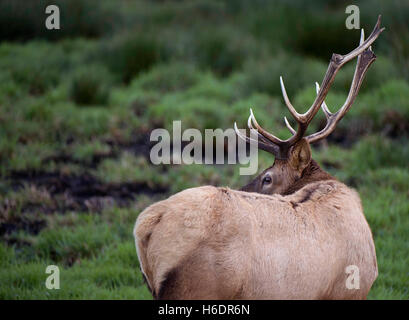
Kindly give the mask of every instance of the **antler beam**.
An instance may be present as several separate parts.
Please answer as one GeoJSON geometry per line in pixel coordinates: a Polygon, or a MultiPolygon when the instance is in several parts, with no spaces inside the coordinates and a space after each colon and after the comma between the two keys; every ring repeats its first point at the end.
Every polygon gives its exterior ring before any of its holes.
{"type": "MultiPolygon", "coordinates": [[[[316,82],[317,95],[311,107],[304,114],[299,114],[292,105],[287,94],[282,77],[280,77],[280,83],[283,96],[287,108],[298,124],[297,131],[292,127],[286,118],[284,118],[286,126],[291,131],[292,135],[289,139],[285,140],[280,139],[268,132],[259,125],[251,108],[248,123],[248,127],[252,132],[256,131],[261,142],[259,142],[261,149],[271,152],[278,158],[286,158],[291,147],[297,142],[303,138],[308,126],[320,108],[322,108],[327,120],[325,128],[318,132],[310,135],[305,138],[311,143],[315,142],[328,136],[335,128],[337,123],[346,113],[350,108],[356,97],[365,75],[369,67],[374,61],[377,58],[371,49],[371,45],[385,28],[380,28],[381,16],[379,15],[377,22],[372,32],[368,38],[364,41],[364,33],[362,29],[360,42],[359,46],[349,53],[345,55],[333,54],[326,73],[322,82],[321,87],[316,82]],[[356,68],[348,96],[344,104],[339,111],[332,115],[324,101],[329,91],[337,73],[344,64],[357,57],[358,57],[356,68]]],[[[238,135],[249,142],[249,137],[238,135]]],[[[234,128],[237,129],[236,123],[234,128]]]]}

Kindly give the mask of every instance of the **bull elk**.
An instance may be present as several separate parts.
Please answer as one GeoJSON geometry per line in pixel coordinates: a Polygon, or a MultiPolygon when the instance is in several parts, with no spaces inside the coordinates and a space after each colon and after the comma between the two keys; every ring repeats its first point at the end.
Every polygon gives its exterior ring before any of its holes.
{"type": "MultiPolygon", "coordinates": [[[[310,144],[327,137],[351,107],[367,71],[376,58],[371,46],[382,31],[379,15],[375,28],[365,41],[362,29],[359,47],[345,55],[333,54],[320,88],[316,83],[317,97],[307,112],[300,114],[295,110],[288,98],[283,82],[280,77],[282,91],[286,105],[298,124],[296,131],[285,118],[285,122],[292,135],[288,140],[282,140],[268,132],[259,125],[251,109],[248,124],[250,130],[258,136],[258,148],[275,155],[275,163],[239,191],[223,187],[204,186],[185,190],[146,208],[137,219],[134,230],[134,234],[140,267],[149,288],[156,299],[365,299],[378,273],[375,249],[371,230],[365,218],[359,196],[356,192],[321,169],[311,157],[310,144]],[[357,63],[350,90],[343,106],[336,113],[331,113],[324,101],[337,73],[343,65],[356,57],[357,63]],[[309,124],[321,107],[328,123],[321,131],[305,136],[309,124]],[[347,266],[355,266],[359,272],[359,287],[347,288],[347,266]]],[[[240,134],[235,123],[236,134],[254,144],[248,136],[240,134]]]]}

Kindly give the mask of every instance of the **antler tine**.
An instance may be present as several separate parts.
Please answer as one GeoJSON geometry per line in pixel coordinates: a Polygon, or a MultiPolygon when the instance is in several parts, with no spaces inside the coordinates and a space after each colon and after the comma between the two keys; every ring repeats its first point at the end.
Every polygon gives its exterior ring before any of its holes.
{"type": "Polygon", "coordinates": [[[297,119],[300,115],[295,109],[292,105],[290,101],[286,92],[286,91],[283,80],[282,76],[280,76],[280,84],[282,92],[283,97],[286,105],[293,117],[297,119]]]}
{"type": "MultiPolygon", "coordinates": [[[[329,110],[329,109],[324,101],[321,106],[322,109],[325,115],[327,120],[332,114],[329,110]]],[[[293,135],[294,133],[295,135],[296,131],[291,125],[288,121],[286,117],[284,117],[284,119],[286,126],[293,135]]],[[[318,94],[320,89],[319,85],[316,81],[316,93],[318,94]]]]}
{"type": "Polygon", "coordinates": [[[249,116],[247,124],[248,124],[248,127],[253,134],[257,135],[258,138],[263,142],[267,144],[269,144],[272,142],[267,139],[257,130],[253,128],[251,121],[252,117],[251,118],[252,110],[250,107],[250,116],[249,116]]]}
{"type": "MultiPolygon", "coordinates": [[[[322,107],[327,119],[327,123],[325,127],[320,131],[316,133],[309,135],[306,139],[311,143],[315,142],[324,138],[328,136],[335,129],[336,125],[343,117],[352,105],[358,93],[360,87],[362,83],[364,77],[370,65],[375,61],[376,57],[371,48],[367,48],[362,54],[358,56],[358,57],[354,74],[350,89],[346,100],[342,107],[335,113],[330,113],[327,106],[323,102],[322,107]]],[[[362,28],[361,35],[360,44],[362,45],[364,42],[364,32],[362,28]]]]}
{"type": "Polygon", "coordinates": [[[251,108],[250,109],[250,115],[251,121],[254,125],[255,126],[257,131],[263,135],[261,136],[263,136],[271,142],[276,144],[279,145],[281,145],[286,142],[280,139],[268,132],[259,125],[257,121],[251,108]]]}
{"type": "Polygon", "coordinates": [[[256,143],[258,147],[259,148],[263,150],[273,154],[277,154],[279,153],[278,146],[274,145],[270,143],[264,143],[264,142],[253,139],[242,134],[237,127],[237,125],[235,121],[234,123],[234,129],[238,137],[242,139],[248,143],[256,143]]]}
{"type": "MultiPolygon", "coordinates": [[[[349,53],[343,56],[344,60],[342,64],[344,64],[357,56],[363,52],[366,48],[370,47],[372,43],[376,40],[380,33],[384,31],[386,27],[380,28],[381,19],[381,15],[378,15],[377,23],[376,24],[373,30],[367,39],[362,43],[359,44],[361,45],[349,53]]],[[[363,29],[361,29],[361,36],[363,39],[363,29]]]]}
{"type": "Polygon", "coordinates": [[[295,134],[296,132],[295,128],[294,130],[293,128],[288,121],[286,117],[284,117],[284,120],[287,128],[289,129],[292,134],[295,134]]]}

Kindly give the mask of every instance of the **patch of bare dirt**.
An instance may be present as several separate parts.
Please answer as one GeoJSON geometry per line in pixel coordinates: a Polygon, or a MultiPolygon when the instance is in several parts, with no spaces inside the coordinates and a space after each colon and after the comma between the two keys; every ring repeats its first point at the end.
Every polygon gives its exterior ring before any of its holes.
{"type": "Polygon", "coordinates": [[[34,185],[38,188],[43,188],[49,192],[51,196],[64,195],[70,198],[83,209],[87,208],[86,202],[95,201],[96,198],[110,198],[116,203],[120,205],[126,205],[129,201],[134,199],[137,194],[144,194],[153,195],[166,192],[168,189],[161,186],[151,186],[144,182],[107,183],[101,181],[92,175],[87,173],[80,175],[69,175],[58,172],[15,171],[11,173],[8,179],[15,190],[23,187],[28,184],[34,185]]]}
{"type": "Polygon", "coordinates": [[[95,169],[99,164],[102,161],[106,159],[112,158],[116,158],[118,155],[118,153],[113,151],[109,151],[111,152],[101,153],[97,153],[93,154],[91,159],[88,161],[75,159],[73,156],[68,154],[62,153],[50,156],[43,159],[41,163],[46,164],[50,162],[59,163],[63,163],[65,164],[70,163],[77,164],[83,167],[95,169]]]}
{"type": "Polygon", "coordinates": [[[13,241],[6,236],[20,230],[36,235],[46,226],[46,221],[41,218],[41,214],[63,213],[69,211],[83,211],[100,212],[104,209],[115,206],[125,207],[129,206],[138,194],[146,194],[152,196],[169,191],[164,186],[152,186],[144,182],[105,183],[90,174],[76,175],[69,175],[58,172],[14,171],[7,178],[10,187],[16,191],[23,188],[27,190],[27,197],[22,204],[12,199],[6,199],[0,203],[0,235],[6,242],[13,241]]]}

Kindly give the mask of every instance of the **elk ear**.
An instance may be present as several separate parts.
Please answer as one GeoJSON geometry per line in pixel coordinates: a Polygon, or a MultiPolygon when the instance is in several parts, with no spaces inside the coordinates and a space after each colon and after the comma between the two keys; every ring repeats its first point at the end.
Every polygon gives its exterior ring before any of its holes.
{"type": "Polygon", "coordinates": [[[311,159],[311,151],[309,143],[304,139],[302,139],[298,142],[297,142],[290,152],[289,161],[289,163],[293,169],[297,170],[300,173],[304,170],[306,166],[310,163],[311,159]]]}

